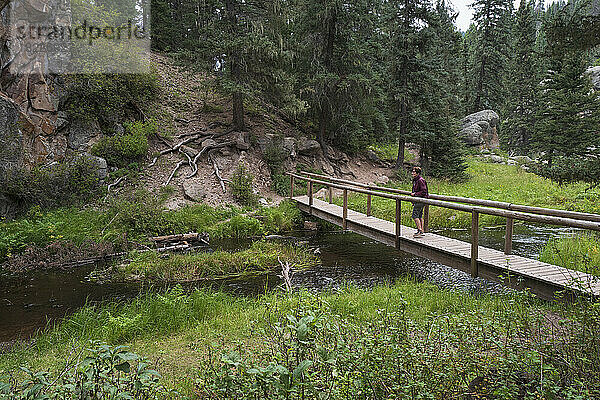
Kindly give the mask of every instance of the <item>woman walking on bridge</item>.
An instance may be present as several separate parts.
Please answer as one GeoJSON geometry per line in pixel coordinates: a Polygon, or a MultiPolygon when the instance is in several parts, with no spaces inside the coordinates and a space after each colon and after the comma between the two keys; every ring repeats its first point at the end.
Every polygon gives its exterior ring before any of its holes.
{"type": "MultiPolygon", "coordinates": [[[[413,167],[412,171],[413,183],[411,194],[411,196],[415,197],[428,198],[428,193],[427,184],[425,180],[421,175],[422,171],[420,167],[413,167]]],[[[423,236],[424,232],[423,228],[424,226],[423,215],[424,203],[414,202],[413,207],[412,217],[414,220],[417,228],[417,232],[412,236],[419,237],[423,236]]]]}

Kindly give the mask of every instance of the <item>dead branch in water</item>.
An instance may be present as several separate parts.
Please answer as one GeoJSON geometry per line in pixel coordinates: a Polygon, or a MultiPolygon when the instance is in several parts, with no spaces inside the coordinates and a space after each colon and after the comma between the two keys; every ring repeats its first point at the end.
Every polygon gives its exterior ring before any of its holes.
{"type": "Polygon", "coordinates": [[[280,275],[284,282],[286,290],[289,294],[292,290],[292,285],[291,280],[293,276],[293,272],[291,270],[292,265],[288,262],[283,263],[278,256],[278,261],[280,265],[282,268],[282,275],[280,275]]]}

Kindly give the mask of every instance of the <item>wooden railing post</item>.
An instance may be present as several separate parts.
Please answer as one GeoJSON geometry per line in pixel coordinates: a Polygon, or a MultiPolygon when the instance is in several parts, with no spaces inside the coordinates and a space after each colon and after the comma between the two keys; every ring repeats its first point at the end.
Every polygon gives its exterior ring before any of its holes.
{"type": "Polygon", "coordinates": [[[395,231],[395,246],[398,250],[400,246],[401,226],[401,201],[400,199],[396,199],[396,210],[395,231]]]}
{"type": "Polygon", "coordinates": [[[330,185],[328,188],[328,196],[329,204],[332,204],[332,201],[333,189],[330,185]]]}
{"type": "Polygon", "coordinates": [[[428,232],[429,218],[429,206],[427,203],[424,208],[423,225],[423,232],[428,232]]]}
{"type": "Polygon", "coordinates": [[[292,175],[290,175],[290,198],[291,200],[294,196],[294,176],[292,175]]]}
{"type": "Polygon", "coordinates": [[[371,216],[371,193],[367,194],[367,207],[366,214],[367,216],[371,216]]]}
{"type": "Polygon", "coordinates": [[[348,206],[347,193],[347,189],[344,189],[343,192],[343,229],[346,230],[347,228],[347,216],[348,206]]]}
{"type": "Polygon", "coordinates": [[[505,253],[506,255],[510,255],[512,251],[512,242],[514,223],[514,219],[512,218],[507,217],[506,222],[505,243],[505,253]]]}
{"type": "Polygon", "coordinates": [[[477,264],[479,241],[479,213],[473,210],[472,215],[472,225],[471,234],[472,238],[471,249],[471,277],[478,277],[478,262],[477,264]]]}
{"type": "Polygon", "coordinates": [[[310,181],[308,183],[308,188],[309,206],[309,213],[312,214],[313,196],[313,183],[314,182],[310,181]]]}

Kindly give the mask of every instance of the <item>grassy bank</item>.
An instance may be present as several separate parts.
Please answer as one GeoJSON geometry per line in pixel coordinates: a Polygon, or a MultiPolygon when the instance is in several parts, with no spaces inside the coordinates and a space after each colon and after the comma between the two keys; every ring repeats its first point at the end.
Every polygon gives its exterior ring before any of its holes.
{"type": "Polygon", "coordinates": [[[580,271],[591,274],[596,276],[600,276],[600,237],[589,234],[581,234],[573,236],[554,239],[550,240],[541,253],[540,258],[541,261],[571,269],[580,271]]]}
{"type": "Polygon", "coordinates": [[[319,399],[324,392],[327,398],[399,398],[590,399],[600,395],[600,347],[596,337],[600,324],[600,309],[595,305],[551,306],[522,296],[479,297],[437,289],[430,285],[407,280],[390,287],[378,287],[370,291],[347,288],[337,293],[316,294],[302,293],[293,295],[271,294],[257,299],[239,298],[207,291],[197,291],[187,295],[177,288],[163,295],[145,295],[128,303],[85,308],[55,328],[41,335],[32,347],[16,349],[0,358],[0,370],[11,370],[26,362],[32,370],[62,371],[73,349],[87,346],[90,339],[131,346],[132,351],[149,359],[162,376],[161,383],[180,392],[175,398],[257,399],[262,398],[319,399]]]}
{"type": "MultiPolygon", "coordinates": [[[[469,178],[466,182],[456,183],[426,177],[430,193],[493,200],[525,205],[593,213],[600,213],[600,188],[586,191],[587,186],[584,182],[560,186],[546,179],[525,171],[517,166],[488,163],[469,158],[466,173],[469,178]]],[[[471,223],[471,214],[437,207],[430,207],[430,228],[468,228],[471,223]]],[[[390,200],[372,197],[372,212],[374,216],[393,221],[395,217],[395,203],[390,200]]],[[[349,198],[349,207],[360,212],[366,212],[366,195],[352,194],[349,198]]],[[[504,218],[485,215],[480,215],[480,226],[487,226],[505,224],[504,218]]],[[[402,203],[402,220],[404,224],[411,224],[411,204],[402,203]]],[[[411,191],[411,184],[407,177],[406,182],[396,182],[389,186],[411,191]]],[[[336,199],[337,203],[341,205],[341,199],[336,199]]]]}
{"type": "Polygon", "coordinates": [[[253,275],[275,270],[281,270],[280,262],[292,264],[295,270],[299,270],[311,267],[317,264],[318,260],[316,256],[305,247],[260,241],[254,243],[246,250],[234,252],[222,251],[216,251],[211,253],[177,254],[166,257],[154,252],[136,253],[130,263],[117,266],[112,273],[113,280],[119,281],[130,280],[185,282],[207,279],[216,279],[228,277],[253,275]]]}
{"type": "Polygon", "coordinates": [[[27,264],[36,264],[36,259],[44,260],[55,255],[52,249],[60,248],[63,258],[78,258],[134,248],[143,245],[151,245],[147,237],[192,232],[208,232],[212,238],[247,238],[291,229],[299,218],[299,212],[293,205],[284,202],[278,207],[254,209],[244,209],[233,207],[220,207],[214,208],[203,204],[189,206],[176,210],[165,210],[163,206],[165,194],[154,194],[144,191],[137,191],[109,203],[81,209],[67,208],[44,212],[38,209],[32,209],[26,217],[13,221],[0,223],[0,262],[6,261],[16,267],[27,264]],[[20,262],[18,257],[29,249],[26,256],[28,263],[20,262]]]}

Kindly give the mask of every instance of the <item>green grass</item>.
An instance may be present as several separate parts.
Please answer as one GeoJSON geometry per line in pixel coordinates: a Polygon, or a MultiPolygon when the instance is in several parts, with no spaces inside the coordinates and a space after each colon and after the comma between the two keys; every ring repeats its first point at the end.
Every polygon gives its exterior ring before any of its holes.
{"type": "MultiPolygon", "coordinates": [[[[378,144],[370,145],[369,149],[375,152],[376,154],[381,160],[391,162],[395,162],[397,158],[398,154],[398,143],[389,143],[385,144],[378,144]]],[[[414,160],[414,156],[405,148],[404,155],[404,160],[407,162],[411,162],[414,160]]]]}
{"type": "Polygon", "coordinates": [[[271,242],[258,241],[253,243],[249,249],[235,252],[219,251],[210,253],[178,254],[165,257],[155,252],[137,253],[129,264],[119,266],[113,274],[116,280],[127,280],[131,279],[149,281],[174,281],[181,282],[205,279],[212,279],[259,274],[281,268],[279,261],[293,264],[296,271],[314,266],[319,260],[304,247],[294,246],[271,242]]]}
{"type": "MultiPolygon", "coordinates": [[[[592,213],[600,213],[600,188],[586,191],[587,184],[579,183],[560,186],[549,180],[527,172],[516,166],[488,163],[469,158],[466,172],[470,179],[463,183],[455,183],[443,180],[427,178],[429,193],[436,194],[467,197],[508,202],[517,204],[592,213]]],[[[430,207],[430,228],[469,228],[471,223],[471,214],[438,207],[430,207]]],[[[395,220],[395,201],[372,197],[372,212],[374,216],[392,221],[395,220]]],[[[354,210],[366,212],[366,195],[352,194],[349,198],[349,207],[354,210]]],[[[504,218],[480,214],[480,226],[489,226],[505,224],[504,218]]],[[[408,203],[402,202],[402,224],[412,224],[411,215],[412,206],[408,203]]],[[[389,186],[411,191],[410,183],[394,183],[389,186]]],[[[336,204],[341,204],[340,199],[336,199],[336,204]]]]}
{"type": "Polygon", "coordinates": [[[544,248],[540,255],[541,261],[571,269],[580,271],[591,274],[596,276],[600,276],[600,237],[589,234],[583,234],[570,237],[566,237],[550,240],[544,248]]]}
{"type": "MultiPolygon", "coordinates": [[[[217,398],[252,398],[261,380],[250,371],[267,371],[270,365],[283,367],[290,371],[306,365],[305,375],[297,376],[295,391],[288,393],[291,399],[301,398],[300,392],[303,387],[307,398],[319,398],[312,392],[329,388],[332,399],[357,398],[435,398],[463,399],[466,393],[476,391],[482,398],[513,399],[520,390],[531,393],[526,398],[589,399],[599,394],[600,368],[596,333],[600,326],[600,308],[591,304],[550,305],[519,295],[477,297],[440,289],[428,284],[407,280],[367,291],[348,287],[336,293],[312,294],[305,292],[290,295],[273,293],[255,299],[234,297],[209,291],[197,291],[187,294],[178,287],[165,294],[147,294],[126,303],[84,308],[57,326],[40,335],[32,345],[17,348],[0,358],[0,370],[11,370],[25,363],[35,370],[60,371],[72,348],[85,347],[90,339],[131,346],[133,351],[151,360],[163,377],[163,383],[193,398],[207,398],[198,393],[217,393],[217,398]],[[478,377],[487,381],[487,387],[468,387],[478,377]]],[[[275,379],[261,398],[278,398],[280,374],[263,379],[275,379]]]]}
{"type": "Polygon", "coordinates": [[[163,210],[162,202],[168,193],[154,194],[144,191],[137,191],[124,197],[112,200],[108,205],[80,209],[76,208],[65,208],[44,212],[34,208],[27,216],[10,222],[0,222],[0,262],[21,253],[29,246],[43,247],[57,241],[80,245],[85,242],[110,243],[114,245],[115,250],[125,250],[133,247],[137,244],[149,245],[148,237],[152,236],[194,232],[207,232],[214,238],[245,238],[280,232],[291,229],[299,220],[299,211],[287,201],[277,207],[254,209],[243,209],[232,207],[211,207],[203,204],[188,206],[172,211],[163,210]]]}

